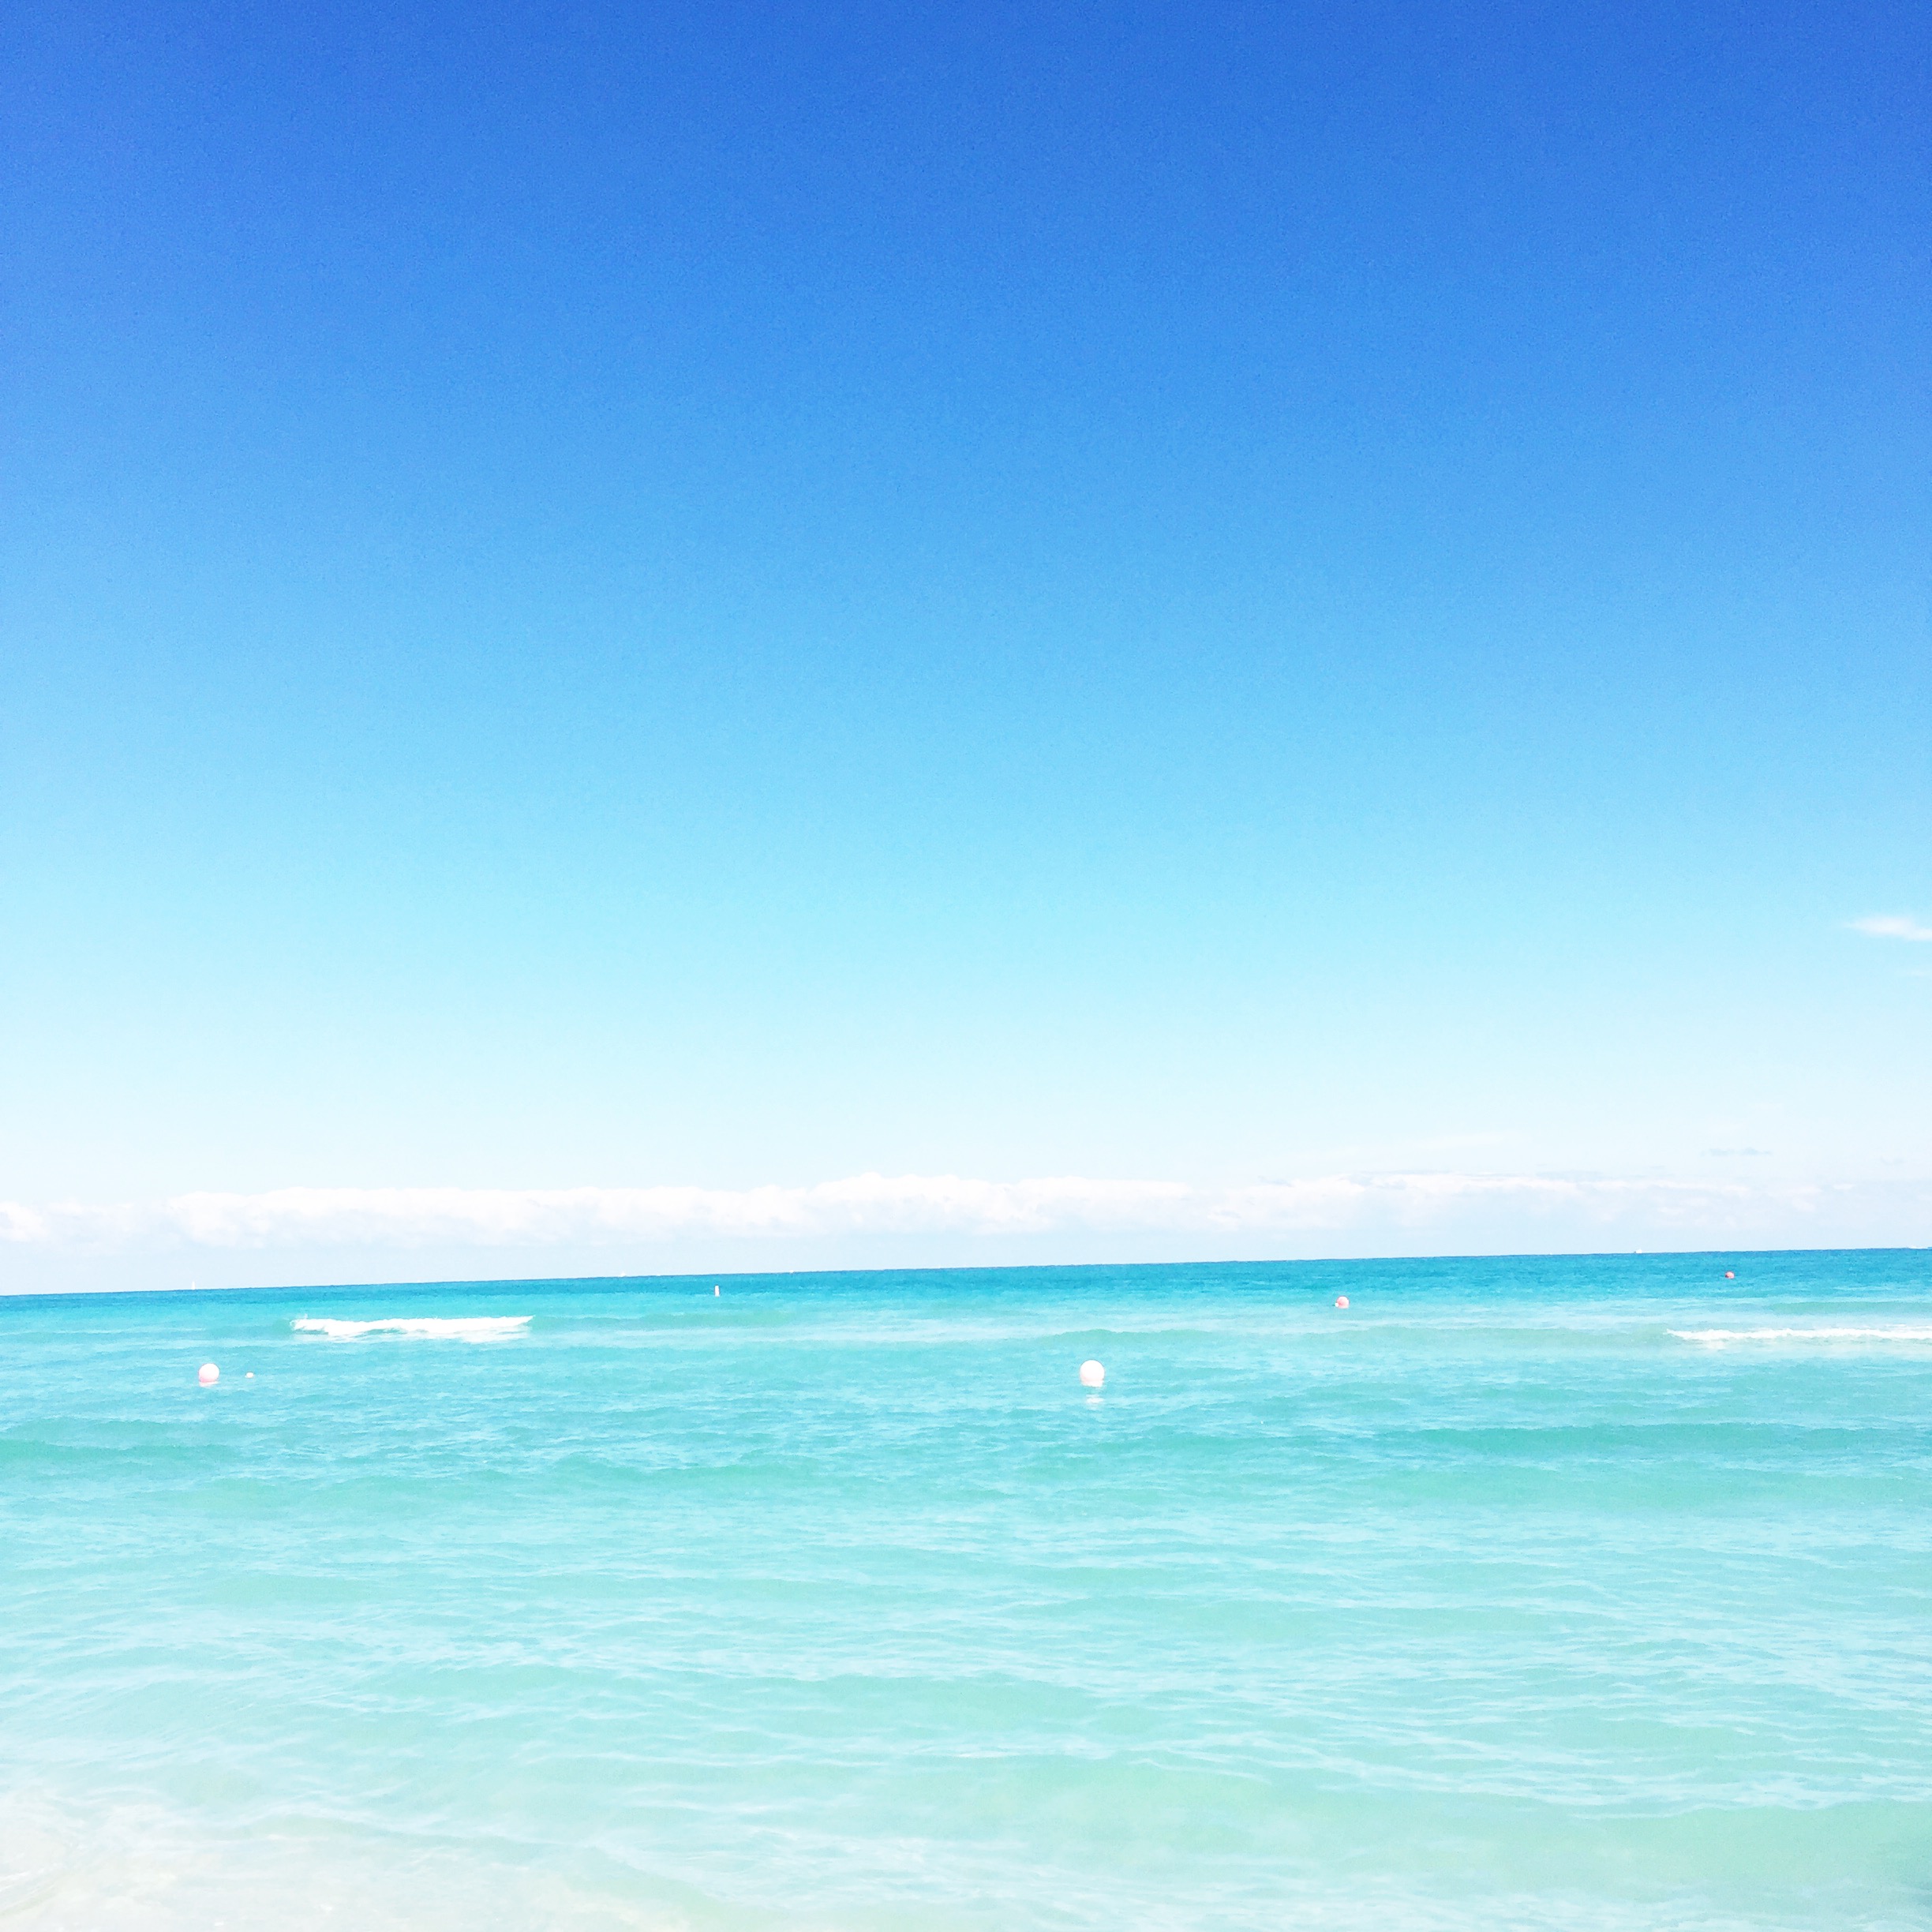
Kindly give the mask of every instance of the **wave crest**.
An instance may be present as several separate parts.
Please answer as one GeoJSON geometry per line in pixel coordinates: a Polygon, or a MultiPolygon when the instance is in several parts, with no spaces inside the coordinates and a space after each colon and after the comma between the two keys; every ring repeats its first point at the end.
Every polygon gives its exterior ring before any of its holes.
{"type": "Polygon", "coordinates": [[[1932,1324],[1893,1324],[1885,1326],[1778,1327],[1746,1329],[1715,1328],[1668,1331],[1673,1337],[1702,1346],[1720,1347],[1735,1343],[1817,1342],[1876,1342],[1932,1344],[1932,1324]]]}
{"type": "Polygon", "coordinates": [[[319,1334],[335,1341],[354,1340],[373,1334],[391,1334],[418,1339],[458,1339],[472,1342],[512,1339],[526,1331],[532,1317],[527,1316],[457,1317],[397,1317],[360,1320],[300,1317],[290,1323],[297,1332],[319,1334]]]}

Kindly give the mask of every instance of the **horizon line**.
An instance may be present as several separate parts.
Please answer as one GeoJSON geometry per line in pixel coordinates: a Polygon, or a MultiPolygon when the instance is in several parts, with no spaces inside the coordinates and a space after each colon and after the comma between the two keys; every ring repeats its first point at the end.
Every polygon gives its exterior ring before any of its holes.
{"type": "Polygon", "coordinates": [[[227,1294],[324,1294],[369,1290],[425,1291],[446,1288],[584,1287],[629,1283],[754,1282],[852,1277],[1031,1273],[1139,1272],[1249,1267],[1292,1269],[1423,1267],[1460,1261],[1687,1260],[1709,1257],[1773,1259],[1792,1256],[1922,1254],[1932,1252],[1932,1243],[1758,1248],[1447,1250],[1432,1254],[1140,1260],[944,1264],[758,1270],[731,1269],[577,1275],[449,1276],[309,1283],[273,1282],[166,1287],[147,1286],[0,1290],[0,1301],[144,1296],[208,1296],[227,1294]]]}

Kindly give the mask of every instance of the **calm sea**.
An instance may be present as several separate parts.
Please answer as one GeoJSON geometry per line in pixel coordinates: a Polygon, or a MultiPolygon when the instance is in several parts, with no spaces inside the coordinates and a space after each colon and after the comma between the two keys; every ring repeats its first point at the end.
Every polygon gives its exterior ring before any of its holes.
{"type": "Polygon", "coordinates": [[[286,1291],[0,1300],[0,1921],[28,1927],[1643,1928],[1932,1926],[1932,1256],[1896,1252],[737,1277],[286,1291]],[[1097,1398],[1076,1378],[1088,1357],[1107,1370],[1097,1398]]]}

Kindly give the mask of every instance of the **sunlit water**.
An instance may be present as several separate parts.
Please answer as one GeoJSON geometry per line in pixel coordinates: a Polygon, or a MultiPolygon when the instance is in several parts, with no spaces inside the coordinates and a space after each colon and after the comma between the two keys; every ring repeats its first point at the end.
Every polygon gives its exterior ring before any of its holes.
{"type": "Polygon", "coordinates": [[[1889,1253],[932,1273],[471,1286],[0,1301],[0,1920],[24,1926],[1591,1928],[1932,1926],[1932,1256],[1889,1253]],[[1097,1399],[1076,1379],[1088,1356],[1108,1370],[1097,1399]]]}

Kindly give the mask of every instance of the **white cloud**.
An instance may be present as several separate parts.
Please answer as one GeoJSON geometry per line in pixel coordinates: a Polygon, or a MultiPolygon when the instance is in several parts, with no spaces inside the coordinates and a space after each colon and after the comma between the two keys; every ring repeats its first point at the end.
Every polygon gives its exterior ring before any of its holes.
{"type": "Polygon", "coordinates": [[[1871,915],[1850,922],[1852,929],[1871,937],[1897,938],[1911,942],[1932,942],[1932,926],[1926,926],[1907,915],[1871,915]]]}
{"type": "Polygon", "coordinates": [[[1728,1226],[1769,1205],[1802,1217],[1829,1190],[1800,1184],[1773,1189],[1719,1181],[1410,1172],[1329,1176],[1216,1189],[1166,1181],[1054,1178],[1002,1182],[960,1177],[864,1174],[810,1185],[728,1190],[680,1186],[530,1189],[289,1188],[256,1193],[193,1193],[148,1204],[29,1205],[0,1202],[0,1242],[18,1249],[80,1251],[549,1250],[626,1249],[646,1255],[653,1245],[697,1238],[805,1242],[878,1234],[992,1237],[1061,1234],[1201,1236],[1218,1249],[1237,1237],[1254,1252],[1293,1234],[1443,1227],[1473,1215],[1528,1223],[1553,1217],[1584,1229],[1635,1220],[1666,1228],[1728,1226]]]}

